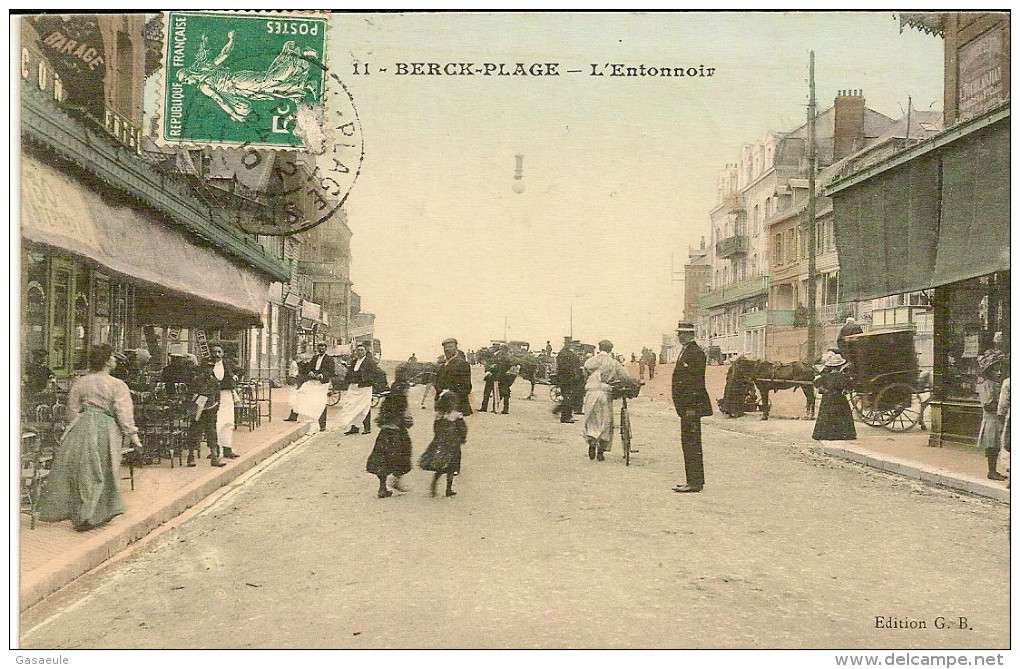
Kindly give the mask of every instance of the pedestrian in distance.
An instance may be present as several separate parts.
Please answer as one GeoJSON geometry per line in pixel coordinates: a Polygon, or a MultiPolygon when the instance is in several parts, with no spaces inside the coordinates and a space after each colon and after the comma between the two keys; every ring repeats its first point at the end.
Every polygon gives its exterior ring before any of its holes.
{"type": "Polygon", "coordinates": [[[649,380],[653,380],[655,371],[656,361],[657,363],[655,352],[646,347],[643,354],[645,365],[648,371],[648,376],[649,380]]]}
{"type": "Polygon", "coordinates": [[[437,399],[433,438],[427,449],[423,452],[419,460],[419,466],[424,470],[434,472],[430,488],[430,496],[436,496],[437,483],[442,475],[446,474],[446,497],[453,497],[456,493],[452,490],[453,477],[460,472],[462,447],[466,440],[467,428],[463,415],[459,410],[462,401],[454,391],[444,390],[437,399]]]}
{"type": "Polygon", "coordinates": [[[92,348],[88,357],[90,373],[76,380],[68,394],[68,410],[72,420],[56,450],[51,472],[43,489],[39,515],[42,520],[52,522],[70,519],[76,531],[85,531],[105,523],[115,516],[124,513],[124,504],[118,487],[122,443],[126,438],[140,451],[142,446],[134,420],[132,397],[126,383],[110,375],[117,363],[111,345],[101,344],[92,348]]]}
{"type": "Polygon", "coordinates": [[[213,372],[220,385],[220,398],[217,421],[217,441],[222,451],[222,457],[231,459],[240,456],[232,450],[232,439],[234,428],[235,404],[238,400],[236,388],[242,372],[235,366],[231,360],[224,358],[224,348],[219,344],[215,344],[211,346],[212,366],[213,372]]]}
{"type": "Polygon", "coordinates": [[[857,438],[852,411],[846,394],[852,387],[852,381],[846,370],[847,361],[836,351],[828,351],[822,359],[824,365],[821,372],[814,380],[814,387],[822,396],[812,434],[813,440],[853,440],[857,438]]]}
{"type": "Polygon", "coordinates": [[[200,447],[203,436],[210,453],[210,464],[214,467],[221,467],[226,465],[221,456],[217,432],[217,420],[220,398],[219,383],[213,373],[212,363],[209,362],[196,370],[192,384],[194,388],[195,414],[188,435],[188,451],[187,467],[196,467],[195,453],[200,447]]]}
{"type": "Polygon", "coordinates": [[[564,340],[563,348],[558,352],[556,359],[556,382],[561,391],[562,399],[552,412],[560,414],[560,423],[574,423],[573,416],[575,410],[580,410],[580,400],[584,394],[584,378],[581,365],[581,360],[571,345],[571,339],[568,335],[564,340]]]}
{"type": "Polygon", "coordinates": [[[377,419],[379,431],[374,447],[366,462],[366,470],[379,478],[378,498],[386,498],[392,496],[392,491],[387,488],[387,477],[394,476],[392,488],[403,493],[407,491],[402,482],[402,477],[412,469],[411,455],[412,445],[408,430],[413,424],[413,418],[408,414],[407,385],[405,381],[395,380],[379,408],[377,419]]]}
{"type": "Polygon", "coordinates": [[[481,405],[477,411],[487,413],[490,397],[493,402],[493,412],[497,412],[505,376],[511,364],[510,359],[505,347],[501,347],[493,356],[485,367],[483,396],[481,405]],[[499,395],[494,396],[498,391],[499,395]]]}
{"type": "Polygon", "coordinates": [[[705,482],[701,433],[701,418],[713,415],[711,404],[705,385],[706,355],[695,340],[696,327],[691,323],[680,321],[677,327],[677,336],[682,347],[672,375],[672,397],[675,409],[681,421],[681,442],[685,469],[686,483],[675,486],[673,490],[679,493],[697,493],[703,489],[705,482]]]}

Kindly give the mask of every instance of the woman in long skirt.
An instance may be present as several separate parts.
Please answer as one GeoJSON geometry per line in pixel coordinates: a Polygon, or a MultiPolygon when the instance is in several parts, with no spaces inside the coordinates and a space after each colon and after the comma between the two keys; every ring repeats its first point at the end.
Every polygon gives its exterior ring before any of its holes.
{"type": "Polygon", "coordinates": [[[419,460],[419,465],[422,469],[434,472],[429,494],[435,497],[437,484],[442,474],[446,473],[446,496],[451,497],[456,494],[452,489],[453,476],[461,471],[461,446],[466,441],[467,427],[462,414],[458,409],[461,400],[455,391],[443,390],[438,397],[436,407],[436,417],[434,423],[434,438],[419,460]]]}
{"type": "Polygon", "coordinates": [[[401,477],[412,469],[411,456],[412,445],[408,430],[413,424],[413,418],[408,414],[407,385],[402,383],[394,382],[387,397],[382,401],[377,419],[380,430],[366,464],[366,470],[378,477],[379,483],[378,498],[392,497],[392,491],[387,488],[387,476],[394,475],[393,488],[402,492],[406,491],[401,482],[401,477]]]}
{"type": "Polygon", "coordinates": [[[139,450],[141,446],[133,415],[133,406],[128,386],[109,374],[117,366],[111,345],[102,344],[92,349],[89,356],[89,366],[91,373],[79,379],[73,384],[68,397],[68,409],[73,421],[65,432],[57,449],[52,470],[45,484],[40,506],[40,519],[52,522],[70,519],[77,531],[85,531],[105,523],[125,510],[118,486],[122,439],[126,436],[139,450]]]}
{"type": "Polygon", "coordinates": [[[812,435],[813,440],[855,440],[857,435],[849,402],[844,393],[851,387],[851,380],[843,368],[847,361],[839,354],[832,352],[823,358],[825,367],[815,379],[815,387],[822,395],[812,435]]]}

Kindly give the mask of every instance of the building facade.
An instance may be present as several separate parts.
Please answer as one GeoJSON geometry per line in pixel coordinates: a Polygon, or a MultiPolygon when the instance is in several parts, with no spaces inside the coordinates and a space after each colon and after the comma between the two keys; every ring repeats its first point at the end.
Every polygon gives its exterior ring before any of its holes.
{"type": "MultiPolygon", "coordinates": [[[[761,142],[744,147],[741,162],[726,166],[717,181],[717,204],[711,211],[711,289],[700,297],[699,336],[710,345],[719,346],[726,360],[740,355],[785,360],[811,358],[795,322],[799,307],[807,303],[807,267],[801,261],[806,254],[804,214],[806,210],[808,129],[806,124],[791,131],[769,133],[761,142]]],[[[818,167],[826,167],[847,154],[874,142],[894,121],[866,107],[859,91],[845,91],[835,99],[833,106],[816,117],[815,143],[818,167]]],[[[815,293],[819,315],[836,317],[841,313],[837,302],[838,264],[834,246],[825,232],[832,229],[825,206],[818,206],[817,217],[819,290],[815,293]]]]}
{"type": "MultiPolygon", "coordinates": [[[[172,352],[205,355],[210,345],[219,342],[250,376],[282,380],[305,331],[314,335],[327,316],[316,302],[314,281],[298,272],[302,240],[297,235],[255,234],[240,225],[239,211],[271,226],[284,214],[263,198],[281,154],[265,155],[266,170],[235,170],[238,152],[157,149],[142,130],[154,120],[145,116],[143,104],[147,82],[161,54],[158,15],[69,15],[20,18],[21,186],[21,344],[23,360],[41,350],[59,380],[85,372],[89,347],[107,342],[117,350],[144,348],[151,354],[150,371],[158,371],[172,352]]],[[[292,202],[298,209],[309,205],[296,194],[292,202]]],[[[349,251],[342,265],[349,268],[349,251]]]]}
{"type": "Polygon", "coordinates": [[[845,263],[843,289],[846,299],[883,299],[897,295],[925,295],[933,307],[933,385],[930,444],[937,447],[949,443],[975,444],[982,413],[976,394],[977,357],[989,350],[1010,354],[1010,183],[1009,15],[1004,13],[927,13],[901,15],[901,22],[945,38],[945,129],[928,139],[902,147],[879,162],[860,165],[844,173],[828,188],[835,207],[837,245],[845,263]]]}

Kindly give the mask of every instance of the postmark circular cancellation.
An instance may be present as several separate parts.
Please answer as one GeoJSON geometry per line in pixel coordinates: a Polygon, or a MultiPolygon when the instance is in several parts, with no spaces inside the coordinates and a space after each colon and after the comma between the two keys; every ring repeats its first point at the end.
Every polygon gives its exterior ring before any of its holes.
{"type": "Polygon", "coordinates": [[[269,235],[293,234],[322,223],[342,207],[359,174],[365,156],[359,114],[348,89],[326,63],[328,16],[319,13],[175,11],[164,13],[164,50],[159,80],[157,145],[188,150],[201,149],[210,156],[211,166],[195,184],[209,200],[222,201],[225,181],[236,194],[238,183],[243,196],[232,198],[232,219],[247,232],[269,235]]]}

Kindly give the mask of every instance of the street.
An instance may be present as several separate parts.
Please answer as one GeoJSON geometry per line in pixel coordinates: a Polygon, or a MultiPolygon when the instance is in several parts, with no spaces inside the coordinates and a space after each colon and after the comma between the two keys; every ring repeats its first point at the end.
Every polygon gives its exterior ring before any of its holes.
{"type": "MultiPolygon", "coordinates": [[[[428,497],[429,474],[416,468],[406,478],[411,491],[378,500],[376,478],[363,470],[376,435],[343,436],[331,431],[303,439],[187,520],[120,560],[91,573],[22,614],[21,648],[355,648],[1009,648],[1009,506],[955,493],[812,453],[808,421],[728,421],[718,414],[703,421],[707,486],[701,494],[675,495],[671,486],[683,481],[679,422],[667,398],[645,393],[630,403],[635,436],[631,467],[623,464],[618,435],[605,463],[588,461],[580,423],[562,426],[551,413],[548,386],[537,385],[535,399],[526,401],[527,383],[516,382],[509,415],[478,413],[468,418],[469,432],[454,498],[428,497]]],[[[421,387],[410,393],[414,455],[421,454],[432,436],[432,411],[418,409],[421,387]]],[[[481,368],[475,367],[473,406],[480,405],[481,368]]]]}

